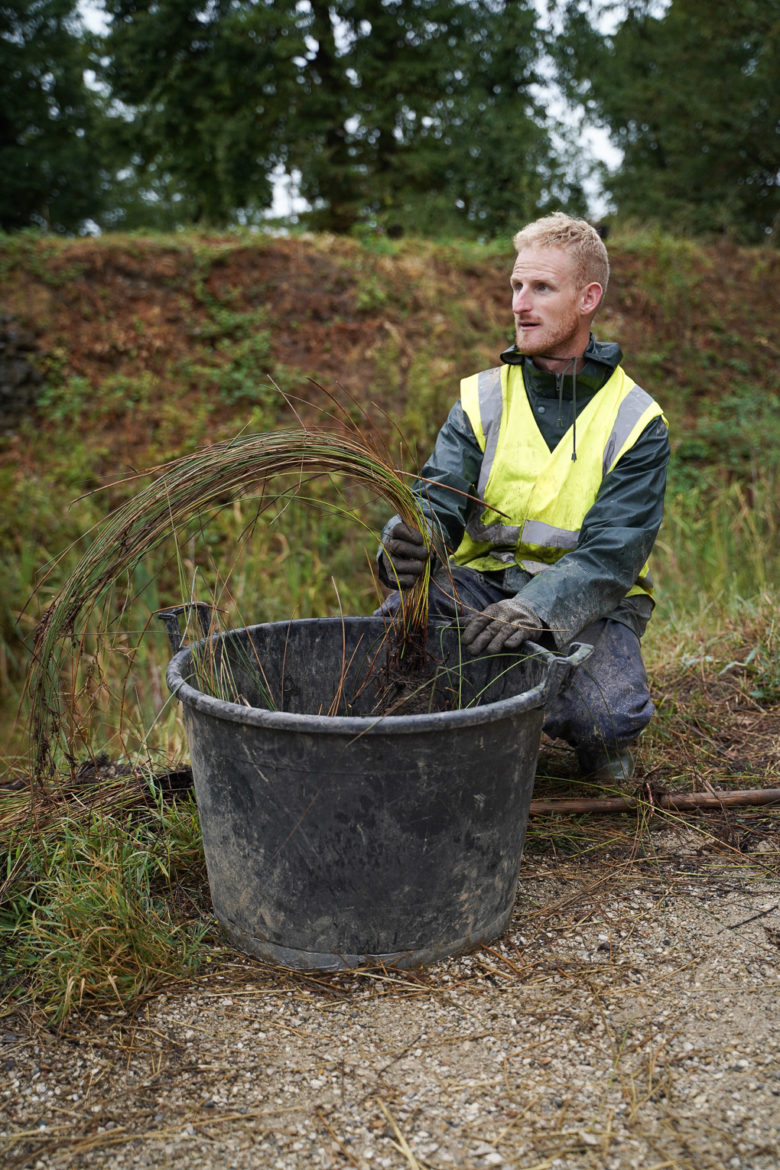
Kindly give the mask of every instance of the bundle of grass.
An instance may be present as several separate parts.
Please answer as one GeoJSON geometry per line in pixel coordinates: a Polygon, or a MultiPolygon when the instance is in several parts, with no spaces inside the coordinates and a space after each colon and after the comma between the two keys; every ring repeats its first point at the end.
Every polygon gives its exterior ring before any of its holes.
{"type": "MultiPolygon", "coordinates": [[[[33,773],[40,787],[53,773],[62,726],[62,681],[68,658],[72,669],[83,653],[85,634],[119,576],[133,570],[153,549],[231,504],[240,496],[259,490],[258,514],[276,505],[281,495],[302,494],[313,477],[337,475],[363,484],[372,495],[380,496],[408,524],[427,532],[419,498],[412,492],[409,477],[397,469],[372,428],[356,425],[343,410],[341,431],[303,425],[268,433],[243,435],[137,474],[133,479],[151,478],[132,498],[109,514],[92,532],[92,542],[47,609],[38,626],[27,690],[31,720],[33,773]],[[288,485],[281,494],[276,487],[281,479],[288,485]]],[[[402,649],[423,644],[427,620],[428,572],[405,595],[395,635],[402,649]]],[[[73,769],[76,760],[66,746],[65,755],[73,769]]]]}

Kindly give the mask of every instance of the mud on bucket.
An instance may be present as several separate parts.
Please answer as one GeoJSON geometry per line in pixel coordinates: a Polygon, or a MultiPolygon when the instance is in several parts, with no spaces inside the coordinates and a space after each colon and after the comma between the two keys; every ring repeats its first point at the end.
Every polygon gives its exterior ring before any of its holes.
{"type": "Polygon", "coordinates": [[[381,618],[336,618],[261,624],[202,639],[176,653],[167,670],[167,685],[182,703],[214,911],[234,945],[255,956],[297,969],[345,969],[377,963],[409,968],[469,949],[502,933],[512,914],[545,709],[569,670],[588,655],[589,647],[577,647],[564,659],[540,648],[474,660],[462,656],[457,630],[432,625],[428,638],[429,663],[411,685],[387,673],[387,630],[381,618]]]}

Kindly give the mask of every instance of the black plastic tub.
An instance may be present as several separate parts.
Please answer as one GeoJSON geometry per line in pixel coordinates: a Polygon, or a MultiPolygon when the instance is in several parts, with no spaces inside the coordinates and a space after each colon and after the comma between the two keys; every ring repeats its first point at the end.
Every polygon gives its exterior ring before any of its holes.
{"type": "Polygon", "coordinates": [[[545,707],[569,669],[589,653],[583,646],[564,659],[538,648],[476,661],[462,658],[457,630],[433,626],[428,637],[429,666],[411,687],[387,672],[386,627],[378,617],[271,622],[207,638],[176,652],[167,671],[168,686],[182,703],[215,913],[235,946],[269,961],[299,969],[343,969],[379,963],[404,967],[420,965],[494,939],[508,924],[515,897],[545,707]],[[394,703],[415,713],[380,714],[394,703]],[[214,698],[221,688],[233,698],[214,698]]]}

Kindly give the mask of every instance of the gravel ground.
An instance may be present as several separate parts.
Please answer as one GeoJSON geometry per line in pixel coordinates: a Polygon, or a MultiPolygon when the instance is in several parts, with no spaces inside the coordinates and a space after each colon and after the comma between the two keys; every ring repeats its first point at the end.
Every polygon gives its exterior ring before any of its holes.
{"type": "Polygon", "coordinates": [[[224,1169],[521,1167],[525,1170],[661,1170],[665,1168],[776,1170],[780,1162],[780,1017],[777,1012],[780,911],[777,840],[763,838],[751,858],[733,858],[727,848],[710,849],[701,832],[664,830],[653,833],[644,856],[569,860],[527,855],[512,927],[495,945],[416,973],[373,972],[312,977],[294,976],[236,955],[196,981],[148,1000],[134,1015],[70,1021],[60,1035],[34,1029],[18,1016],[0,1021],[0,1159],[9,1167],[219,1168],[224,1169]]]}

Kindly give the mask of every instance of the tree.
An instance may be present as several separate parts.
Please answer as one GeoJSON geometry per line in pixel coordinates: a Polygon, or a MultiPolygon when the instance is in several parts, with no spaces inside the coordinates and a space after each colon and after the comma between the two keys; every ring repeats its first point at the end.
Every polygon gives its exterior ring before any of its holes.
{"type": "Polygon", "coordinates": [[[547,123],[533,95],[540,49],[534,5],[523,0],[310,0],[300,9],[307,18],[307,53],[297,111],[299,132],[291,138],[288,158],[301,174],[301,192],[315,208],[308,221],[319,228],[344,231],[362,218],[375,218],[392,229],[488,232],[507,230],[557,198],[581,207],[582,191],[557,171],[547,123]]]}
{"type": "Polygon", "coordinates": [[[489,236],[517,230],[525,221],[563,205],[572,214],[584,214],[586,203],[581,181],[583,168],[577,153],[560,160],[551,137],[551,124],[542,105],[538,64],[543,50],[535,7],[519,0],[505,2],[467,5],[468,20],[461,34],[469,50],[460,73],[460,84],[451,97],[433,107],[426,141],[435,136],[438,147],[428,177],[430,191],[441,190],[441,197],[460,212],[459,225],[489,236]]]}
{"type": "Polygon", "coordinates": [[[85,71],[90,67],[89,42],[76,15],[76,0],[2,0],[0,7],[0,227],[7,231],[37,225],[61,232],[77,231],[86,219],[98,216],[108,177],[101,163],[101,112],[99,98],[85,83],[85,71]]]}
{"type": "Polygon", "coordinates": [[[270,205],[272,193],[271,173],[284,156],[283,146],[303,44],[293,0],[210,0],[206,5],[195,0],[105,0],[105,10],[113,20],[104,41],[105,57],[101,72],[114,100],[128,111],[122,134],[127,143],[133,170],[159,197],[160,191],[179,197],[183,218],[212,225],[226,225],[242,208],[252,212],[270,205]]]}
{"type": "Polygon", "coordinates": [[[761,240],[778,218],[777,94],[780,87],[780,3],[776,0],[748,0],[714,10],[707,0],[674,0],[661,12],[657,4],[628,2],[625,15],[613,35],[599,34],[593,20],[595,4],[567,3],[566,28],[556,50],[570,94],[579,98],[593,117],[610,130],[614,143],[623,150],[623,166],[606,182],[619,214],[666,221],[671,226],[697,232],[730,231],[748,240],[761,240]]]}

